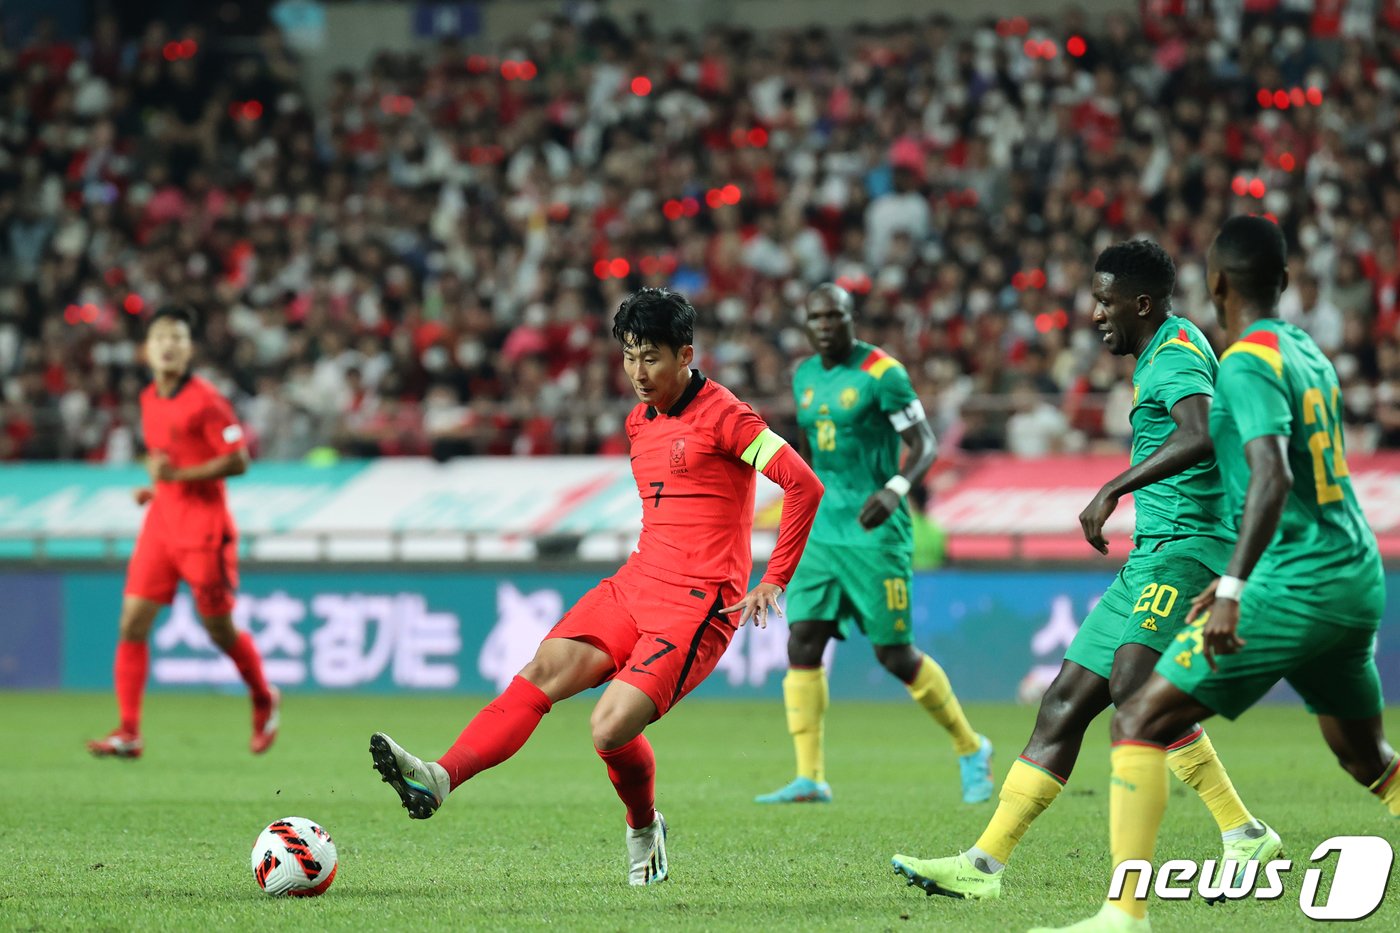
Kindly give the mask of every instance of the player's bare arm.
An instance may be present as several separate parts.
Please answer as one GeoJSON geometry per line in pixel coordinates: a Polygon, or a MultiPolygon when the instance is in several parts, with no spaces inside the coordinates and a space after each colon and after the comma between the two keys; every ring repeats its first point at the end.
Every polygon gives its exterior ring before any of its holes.
{"type": "Polygon", "coordinates": [[[1239,537],[1225,576],[1216,581],[1194,600],[1187,621],[1191,622],[1209,609],[1209,616],[1202,630],[1202,654],[1212,669],[1216,668],[1214,656],[1237,653],[1245,642],[1237,636],[1240,591],[1246,579],[1268,547],[1278,527],[1293,480],[1287,457],[1287,438],[1280,435],[1267,435],[1250,440],[1244,447],[1250,473],[1239,537]]]}
{"type": "Polygon", "coordinates": [[[152,451],[147,460],[147,469],[153,482],[192,482],[216,480],[246,473],[252,461],[246,449],[242,448],[189,467],[175,468],[160,451],[152,451]]]}
{"type": "Polygon", "coordinates": [[[867,530],[880,526],[899,508],[901,499],[908,489],[921,482],[936,459],[937,448],[935,435],[925,416],[921,405],[916,401],[890,418],[898,427],[901,438],[908,449],[904,469],[885,486],[873,493],[863,505],[859,518],[861,526],[867,530]]]}
{"type": "Polygon", "coordinates": [[[1169,413],[1177,426],[1164,443],[1152,454],[1106,483],[1081,513],[1079,517],[1085,540],[1101,553],[1108,554],[1108,544],[1102,529],[1123,495],[1178,474],[1212,455],[1213,447],[1209,432],[1210,397],[1203,395],[1192,395],[1179,400],[1169,413]]]}
{"type": "Polygon", "coordinates": [[[770,583],[761,583],[748,592],[738,603],[720,610],[724,614],[740,613],[738,624],[740,627],[752,618],[757,627],[766,628],[769,608],[775,610],[780,617],[784,614],[777,600],[784,589],[780,586],[770,583]]]}

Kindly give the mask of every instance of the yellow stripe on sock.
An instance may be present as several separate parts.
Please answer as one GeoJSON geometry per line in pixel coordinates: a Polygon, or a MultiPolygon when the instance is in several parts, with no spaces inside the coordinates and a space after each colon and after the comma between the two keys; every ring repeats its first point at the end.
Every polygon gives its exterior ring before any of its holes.
{"type": "Polygon", "coordinates": [[[1400,755],[1398,755],[1383,772],[1380,778],[1368,788],[1372,793],[1376,794],[1387,807],[1392,816],[1400,817],[1400,770],[1400,755]]]}
{"type": "Polygon", "coordinates": [[[824,714],[829,702],[828,684],[824,667],[812,669],[790,668],[783,682],[783,687],[788,727],[794,741],[797,764],[797,775],[819,782],[824,781],[824,714]]]}
{"type": "Polygon", "coordinates": [[[934,660],[925,654],[915,678],[907,687],[911,695],[951,736],[956,753],[961,756],[973,753],[980,747],[980,738],[972,729],[963,712],[945,672],[934,660]]]}
{"type": "MultiPolygon", "coordinates": [[[[1166,752],[1160,746],[1123,742],[1115,745],[1111,753],[1112,771],[1110,794],[1110,828],[1112,864],[1115,868],[1124,861],[1138,859],[1152,863],[1157,837],[1167,804],[1166,752]]],[[[1146,916],[1146,902],[1137,900],[1132,895],[1138,881],[1137,872],[1129,872],[1121,896],[1108,902],[1131,916],[1140,919],[1146,916]]]]}
{"type": "Polygon", "coordinates": [[[1193,788],[1210,811],[1222,833],[1244,826],[1252,822],[1252,817],[1236,791],[1208,736],[1203,732],[1188,745],[1168,752],[1167,762],[1174,774],[1184,783],[1193,788]]]}
{"type": "Polygon", "coordinates": [[[997,810],[975,845],[1002,863],[1009,862],[1012,853],[1032,823],[1058,796],[1063,786],[1062,782],[1043,768],[1019,758],[1012,765],[1001,788],[997,810]]]}

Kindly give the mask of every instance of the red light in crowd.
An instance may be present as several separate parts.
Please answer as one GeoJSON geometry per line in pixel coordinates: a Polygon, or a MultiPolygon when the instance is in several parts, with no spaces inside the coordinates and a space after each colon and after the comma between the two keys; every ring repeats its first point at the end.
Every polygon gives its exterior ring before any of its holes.
{"type": "Polygon", "coordinates": [[[78,306],[70,304],[65,308],[64,315],[65,322],[70,325],[74,325],[78,323],[80,312],[78,306]]]}
{"type": "Polygon", "coordinates": [[[1289,93],[1289,99],[1293,107],[1303,107],[1306,102],[1304,91],[1298,87],[1294,87],[1289,93]]]}
{"type": "Polygon", "coordinates": [[[519,76],[521,81],[532,81],[538,74],[538,70],[536,65],[530,60],[524,60],[519,63],[519,76]]]}
{"type": "Polygon", "coordinates": [[[79,316],[83,322],[88,323],[96,322],[99,312],[99,308],[94,304],[88,303],[81,306],[79,310],[79,316]]]}
{"type": "Polygon", "coordinates": [[[1053,328],[1054,324],[1053,316],[1049,313],[1042,312],[1036,315],[1035,322],[1036,330],[1041,333],[1047,333],[1053,328]]]}
{"type": "Polygon", "coordinates": [[[743,129],[737,127],[731,131],[731,143],[734,148],[741,149],[747,147],[747,135],[743,129]]]}
{"type": "Polygon", "coordinates": [[[1259,178],[1254,178],[1249,182],[1248,191],[1251,196],[1257,199],[1263,198],[1266,193],[1266,186],[1263,180],[1259,178]]]}
{"type": "Polygon", "coordinates": [[[708,207],[712,209],[718,209],[723,203],[721,193],[719,189],[709,189],[706,193],[705,200],[708,207]]]}
{"type": "Polygon", "coordinates": [[[259,119],[263,112],[263,106],[258,100],[250,100],[243,105],[243,114],[244,118],[250,121],[255,121],[259,119]]]}
{"type": "Polygon", "coordinates": [[[610,276],[610,264],[608,260],[604,259],[600,259],[594,263],[593,269],[595,277],[601,280],[607,280],[610,276]]]}
{"type": "Polygon", "coordinates": [[[1027,282],[1029,287],[1035,289],[1041,289],[1045,287],[1047,281],[1046,276],[1043,270],[1037,268],[1030,271],[1027,277],[1027,282]]]}
{"type": "Polygon", "coordinates": [[[1032,58],[1040,58],[1040,43],[1032,39],[1027,39],[1023,44],[1023,51],[1026,56],[1032,58]]]}
{"type": "Polygon", "coordinates": [[[1026,277],[1024,273],[1020,272],[1013,273],[1012,280],[1011,280],[1013,288],[1017,291],[1024,291],[1027,285],[1026,277]]]}
{"type": "Polygon", "coordinates": [[[748,133],[747,139],[749,144],[756,148],[762,148],[767,146],[769,139],[769,135],[766,129],[759,127],[754,127],[748,133]]]}
{"type": "Polygon", "coordinates": [[[1242,176],[1236,176],[1232,181],[1231,188],[1235,195],[1243,197],[1248,193],[1248,181],[1242,176]]]}
{"type": "Polygon", "coordinates": [[[489,61],[484,55],[474,54],[467,58],[466,66],[469,73],[475,74],[479,74],[489,69],[490,65],[489,61]]]}
{"type": "Polygon", "coordinates": [[[1284,90],[1280,89],[1273,92],[1273,100],[1274,106],[1279,109],[1287,109],[1290,105],[1290,99],[1288,93],[1284,90]]]}
{"type": "Polygon", "coordinates": [[[627,277],[631,270],[630,263],[624,258],[613,258],[609,264],[609,270],[613,277],[620,279],[627,277]]]}
{"type": "Polygon", "coordinates": [[[1027,18],[1023,16],[1016,16],[1011,19],[1010,24],[1011,35],[1023,35],[1027,33],[1029,29],[1029,22],[1027,18]]]}
{"type": "Polygon", "coordinates": [[[162,51],[164,59],[171,62],[177,60],[180,56],[180,46],[178,42],[171,41],[165,44],[162,51]]]}
{"type": "Polygon", "coordinates": [[[998,19],[995,28],[996,34],[1000,37],[1006,37],[1011,34],[1009,21],[1005,19],[998,19]]]}
{"type": "Polygon", "coordinates": [[[699,203],[697,199],[693,197],[686,197],[681,201],[684,215],[692,217],[698,215],[699,211],[699,203]]]}
{"type": "Polygon", "coordinates": [[[1260,107],[1264,109],[1271,109],[1273,105],[1273,94],[1267,89],[1260,89],[1257,93],[1256,98],[1260,107]]]}
{"type": "Polygon", "coordinates": [[[500,75],[506,80],[510,81],[517,80],[520,76],[520,66],[515,60],[505,60],[500,67],[500,75]]]}
{"type": "Polygon", "coordinates": [[[674,221],[679,220],[684,211],[684,207],[680,201],[675,199],[668,199],[663,206],[663,213],[667,220],[674,221]]]}
{"type": "Polygon", "coordinates": [[[144,307],[144,302],[140,295],[133,293],[129,293],[123,301],[123,308],[128,314],[135,315],[140,314],[144,307]]]}
{"type": "Polygon", "coordinates": [[[1054,41],[1047,39],[1040,42],[1040,56],[1047,60],[1054,59],[1058,53],[1058,46],[1054,41]]]}
{"type": "Polygon", "coordinates": [[[652,90],[652,82],[648,77],[639,75],[633,78],[630,85],[631,91],[635,96],[644,97],[650,94],[652,90]]]}
{"type": "Polygon", "coordinates": [[[739,186],[731,183],[724,186],[720,191],[720,199],[724,204],[731,205],[737,205],[740,201],[742,197],[742,192],[739,186]]]}
{"type": "Polygon", "coordinates": [[[1086,54],[1087,49],[1087,45],[1084,39],[1078,35],[1072,35],[1066,42],[1066,51],[1073,57],[1081,57],[1086,54]]]}
{"type": "Polygon", "coordinates": [[[195,40],[187,38],[178,43],[178,50],[181,57],[186,58],[191,58],[198,52],[198,45],[195,40]]]}
{"type": "Polygon", "coordinates": [[[1069,318],[1067,313],[1063,308],[1058,308],[1052,313],[1055,326],[1060,329],[1066,328],[1069,323],[1069,318]]]}
{"type": "Polygon", "coordinates": [[[1296,161],[1294,156],[1288,152],[1284,152],[1279,156],[1278,163],[1280,168],[1287,172],[1292,172],[1296,166],[1296,161]]]}
{"type": "Polygon", "coordinates": [[[1319,106],[1323,101],[1323,93],[1319,87],[1309,87],[1305,93],[1305,98],[1308,104],[1315,106],[1319,106]]]}

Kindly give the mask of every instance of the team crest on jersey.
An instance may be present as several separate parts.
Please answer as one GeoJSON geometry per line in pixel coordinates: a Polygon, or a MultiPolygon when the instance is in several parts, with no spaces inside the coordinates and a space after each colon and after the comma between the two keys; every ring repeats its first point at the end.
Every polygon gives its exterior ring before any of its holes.
{"type": "Polygon", "coordinates": [[[684,438],[679,438],[672,443],[670,455],[670,470],[672,474],[678,474],[687,472],[686,459],[686,443],[684,438]]]}
{"type": "Polygon", "coordinates": [[[853,408],[856,404],[859,397],[859,393],[857,389],[853,387],[847,387],[840,392],[839,401],[842,408],[847,409],[853,408]]]}
{"type": "Polygon", "coordinates": [[[814,396],[814,391],[812,387],[808,387],[804,390],[800,404],[802,408],[806,408],[810,406],[814,396]]]}
{"type": "Polygon", "coordinates": [[[829,415],[829,406],[824,403],[819,407],[819,415],[829,415]]]}

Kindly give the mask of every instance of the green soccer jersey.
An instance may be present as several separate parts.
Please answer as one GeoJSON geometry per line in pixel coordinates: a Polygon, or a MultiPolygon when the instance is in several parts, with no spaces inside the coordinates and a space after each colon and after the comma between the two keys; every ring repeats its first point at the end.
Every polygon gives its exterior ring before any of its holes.
{"type": "Polygon", "coordinates": [[[793,380],[799,426],[806,435],[812,459],[811,466],[826,487],[808,539],[843,546],[911,548],[912,542],[911,520],[906,508],[897,509],[885,523],[868,532],[859,525],[858,516],[866,500],[899,471],[902,440],[891,419],[918,401],[906,371],[900,363],[868,342],[856,341],[848,359],[828,369],[819,355],[807,359],[798,366],[793,380]]]}
{"type": "MultiPolygon", "coordinates": [[[[1139,357],[1133,376],[1134,400],[1130,418],[1133,431],[1131,461],[1135,466],[1156,452],[1177,428],[1170,411],[1180,400],[1194,395],[1213,396],[1218,362],[1205,336],[1190,320],[1170,314],[1139,357]]],[[[1133,492],[1136,516],[1135,541],[1140,548],[1146,542],[1168,538],[1194,537],[1228,541],[1234,538],[1234,528],[1221,525],[1226,506],[1223,487],[1216,461],[1211,457],[1179,473],[1133,492]]]]}
{"type": "Polygon", "coordinates": [[[1310,610],[1307,614],[1343,625],[1377,626],[1384,595],[1377,542],[1353,494],[1343,448],[1341,392],[1334,368],[1310,337],[1300,328],[1273,318],[1255,322],[1223,355],[1209,424],[1228,493],[1230,515],[1241,516],[1251,473],[1243,449],[1255,438],[1272,435],[1285,436],[1293,481],[1276,534],[1248,580],[1284,592],[1299,606],[1278,606],[1279,611],[1310,610]]]}

